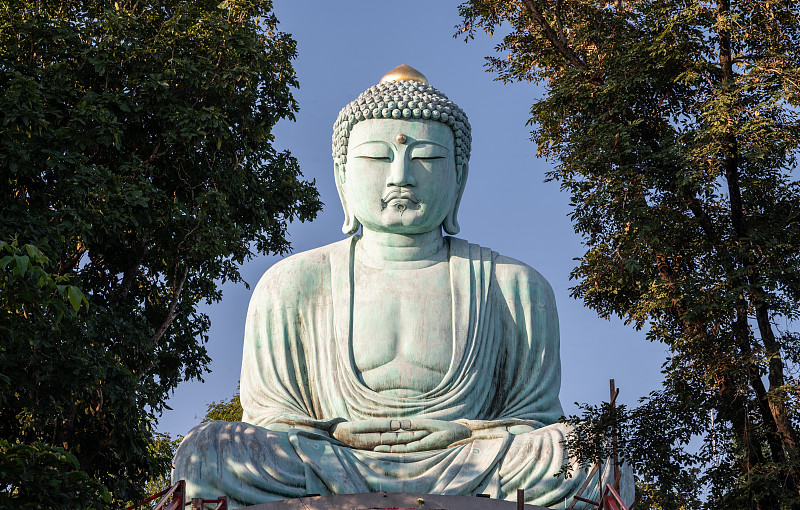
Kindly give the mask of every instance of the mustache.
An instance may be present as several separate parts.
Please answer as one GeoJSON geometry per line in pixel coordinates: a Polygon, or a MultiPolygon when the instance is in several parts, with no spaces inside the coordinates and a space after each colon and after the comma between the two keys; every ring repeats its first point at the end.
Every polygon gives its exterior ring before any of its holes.
{"type": "Polygon", "coordinates": [[[388,190],[381,199],[384,204],[394,199],[406,199],[418,205],[421,201],[414,193],[410,188],[396,186],[388,189],[388,190]]]}

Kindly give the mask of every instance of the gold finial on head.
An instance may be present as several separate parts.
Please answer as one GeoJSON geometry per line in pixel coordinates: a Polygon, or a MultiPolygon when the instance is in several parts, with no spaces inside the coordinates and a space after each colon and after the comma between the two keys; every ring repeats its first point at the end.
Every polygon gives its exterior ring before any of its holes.
{"type": "Polygon", "coordinates": [[[408,81],[416,81],[425,84],[429,83],[426,77],[420,72],[412,67],[405,64],[398,66],[387,73],[381,78],[380,83],[403,80],[408,81]]]}

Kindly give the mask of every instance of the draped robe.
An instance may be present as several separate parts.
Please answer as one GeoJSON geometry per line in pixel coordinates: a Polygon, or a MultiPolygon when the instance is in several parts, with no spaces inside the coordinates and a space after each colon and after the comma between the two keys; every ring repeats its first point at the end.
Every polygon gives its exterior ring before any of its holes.
{"type": "MultiPolygon", "coordinates": [[[[265,273],[254,292],[248,311],[241,378],[242,422],[214,422],[193,428],[176,453],[173,479],[187,479],[189,496],[212,498],[226,493],[237,506],[302,496],[385,491],[467,495],[485,492],[496,498],[513,499],[522,487],[527,503],[561,507],[584,482],[587,470],[577,469],[569,479],[554,476],[570,459],[561,442],[570,429],[557,421],[563,412],[559,401],[560,375],[558,320],[552,288],[539,273],[522,263],[457,238],[446,237],[452,297],[452,358],[448,370],[436,388],[416,396],[396,396],[373,391],[360,379],[352,351],[354,256],[358,235],[345,240],[284,259],[265,273]],[[474,431],[483,431],[482,438],[462,442],[445,449],[412,453],[383,453],[353,449],[331,437],[330,430],[338,422],[373,418],[428,418],[462,423],[474,431]],[[515,435],[507,430],[518,425],[532,426],[532,431],[515,435]]],[[[628,473],[623,481],[623,498],[632,500],[632,476],[628,473]]],[[[583,496],[597,498],[596,480],[583,496]]],[[[607,465],[602,478],[609,478],[607,465]]]]}

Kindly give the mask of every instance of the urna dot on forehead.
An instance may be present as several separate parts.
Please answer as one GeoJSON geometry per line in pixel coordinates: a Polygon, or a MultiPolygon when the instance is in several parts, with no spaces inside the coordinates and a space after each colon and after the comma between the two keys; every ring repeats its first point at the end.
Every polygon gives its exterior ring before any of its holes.
{"type": "Polygon", "coordinates": [[[410,66],[403,64],[391,70],[382,77],[379,83],[369,88],[348,104],[340,112],[333,127],[332,146],[332,155],[335,161],[345,165],[347,157],[347,144],[352,127],[360,121],[370,119],[421,119],[441,122],[448,125],[453,131],[455,142],[455,158],[457,166],[468,162],[471,149],[471,127],[466,113],[442,92],[431,85],[424,74],[410,66]]]}

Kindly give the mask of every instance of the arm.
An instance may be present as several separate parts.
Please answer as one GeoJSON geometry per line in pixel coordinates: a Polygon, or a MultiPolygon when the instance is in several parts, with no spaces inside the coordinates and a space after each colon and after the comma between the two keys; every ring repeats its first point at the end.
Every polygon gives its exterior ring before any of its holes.
{"type": "Polygon", "coordinates": [[[250,302],[246,322],[241,378],[241,400],[244,412],[243,421],[275,431],[284,431],[290,428],[300,428],[327,434],[340,419],[325,419],[315,414],[309,375],[308,363],[303,338],[303,321],[314,320],[303,315],[301,301],[315,298],[303,293],[306,288],[324,288],[324,272],[315,270],[316,266],[291,258],[280,262],[266,272],[256,287],[250,302]],[[304,280],[317,279],[321,284],[316,287],[303,285],[304,280]]]}
{"type": "Polygon", "coordinates": [[[494,279],[496,307],[503,309],[502,335],[506,358],[504,365],[505,369],[500,376],[501,393],[505,398],[496,411],[495,420],[521,420],[537,429],[557,422],[563,413],[559,398],[561,379],[560,346],[558,317],[553,290],[544,277],[532,268],[515,260],[501,256],[496,259],[494,279]]]}

